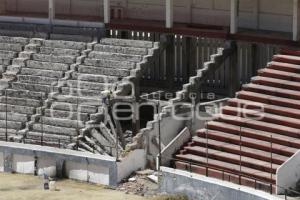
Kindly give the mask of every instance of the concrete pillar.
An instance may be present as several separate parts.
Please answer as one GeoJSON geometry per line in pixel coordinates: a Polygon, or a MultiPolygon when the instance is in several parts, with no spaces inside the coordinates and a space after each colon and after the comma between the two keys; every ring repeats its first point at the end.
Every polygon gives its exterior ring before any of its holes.
{"type": "Polygon", "coordinates": [[[12,153],[8,151],[4,151],[3,154],[4,152],[4,172],[8,173],[12,173],[13,171],[13,155],[12,153]]]}
{"type": "Polygon", "coordinates": [[[237,33],[238,29],[238,0],[231,0],[230,18],[230,33],[233,34],[237,33]]]}
{"type": "Polygon", "coordinates": [[[110,0],[103,0],[103,4],[104,8],[103,7],[104,11],[104,23],[106,24],[110,23],[110,17],[111,19],[110,12],[110,0]]]}
{"type": "Polygon", "coordinates": [[[235,41],[228,41],[228,44],[225,44],[231,46],[233,51],[232,52],[230,56],[229,65],[230,68],[229,73],[229,95],[230,97],[234,97],[236,92],[239,90],[240,86],[239,76],[238,59],[238,54],[237,49],[238,51],[237,45],[235,41]]]}
{"type": "Polygon", "coordinates": [[[293,0],[293,29],[292,27],[293,31],[293,39],[294,41],[298,41],[299,39],[299,0],[293,0]]]}
{"type": "Polygon", "coordinates": [[[173,6],[174,8],[173,4],[173,0],[166,0],[166,28],[173,28],[173,8],[174,10],[173,6]]]}
{"type": "Polygon", "coordinates": [[[55,0],[48,0],[48,16],[50,24],[52,24],[54,19],[55,19],[55,0]]]}

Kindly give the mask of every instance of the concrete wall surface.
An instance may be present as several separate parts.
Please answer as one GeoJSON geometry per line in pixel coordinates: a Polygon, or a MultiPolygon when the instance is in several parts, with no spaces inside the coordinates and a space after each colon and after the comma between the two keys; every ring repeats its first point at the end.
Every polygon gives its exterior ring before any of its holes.
{"type": "Polygon", "coordinates": [[[171,158],[172,158],[174,153],[180,149],[184,143],[188,142],[191,136],[189,129],[186,126],[168,145],[162,150],[161,157],[161,165],[165,166],[169,166],[171,158]]]}
{"type": "Polygon", "coordinates": [[[300,180],[300,151],[299,151],[296,153],[291,157],[277,169],[276,175],[276,182],[278,186],[277,185],[276,192],[278,194],[284,194],[285,190],[282,186],[283,186],[288,189],[295,189],[296,185],[300,180]]]}
{"type": "Polygon", "coordinates": [[[138,149],[131,151],[124,159],[123,157],[119,163],[118,161],[118,182],[122,181],[122,179],[127,178],[135,171],[143,169],[145,169],[147,162],[146,157],[146,153],[144,149],[138,149]]]}
{"type": "Polygon", "coordinates": [[[68,178],[100,184],[109,185],[117,185],[117,167],[116,158],[108,156],[99,155],[65,149],[60,149],[56,148],[25,144],[6,142],[0,142],[0,172],[12,172],[43,175],[45,173],[51,176],[55,176],[58,174],[62,174],[68,178]]]}
{"type": "MultiPolygon", "coordinates": [[[[239,27],[244,28],[288,32],[292,32],[293,4],[293,0],[239,0],[239,19],[238,21],[239,27]]],[[[223,26],[229,26],[230,22],[230,0],[174,0],[174,22],[187,23],[205,24],[223,26]]],[[[111,9],[117,8],[115,12],[121,12],[120,16],[123,18],[134,19],[153,20],[164,21],[166,16],[165,11],[165,0],[113,0],[111,3],[111,9]]],[[[57,15],[62,15],[66,16],[71,15],[84,16],[103,17],[103,0],[56,0],[55,10],[57,15]]],[[[5,11],[10,12],[21,12],[38,13],[47,16],[48,10],[48,0],[0,0],[5,6],[5,11]]],[[[3,8],[1,12],[5,12],[3,8]]],[[[112,13],[112,16],[117,14],[112,13]]]]}
{"type": "Polygon", "coordinates": [[[280,200],[280,198],[261,191],[227,182],[221,181],[217,179],[211,178],[180,170],[173,169],[165,167],[161,167],[162,173],[160,180],[160,188],[161,192],[165,192],[171,194],[187,194],[190,200],[280,200]]]}
{"type": "Polygon", "coordinates": [[[0,172],[4,172],[4,157],[2,152],[0,152],[0,172]]]}

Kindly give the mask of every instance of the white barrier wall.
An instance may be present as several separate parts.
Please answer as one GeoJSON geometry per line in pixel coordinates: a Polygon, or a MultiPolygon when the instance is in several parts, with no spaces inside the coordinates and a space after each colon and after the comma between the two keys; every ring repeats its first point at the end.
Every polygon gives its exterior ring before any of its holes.
{"type": "Polygon", "coordinates": [[[34,163],[35,161],[34,156],[28,156],[24,155],[14,154],[13,157],[13,162],[12,167],[13,171],[17,173],[28,174],[34,174],[34,163]]]}
{"type": "Polygon", "coordinates": [[[37,164],[38,170],[37,174],[40,176],[43,176],[41,175],[46,174],[51,177],[55,177],[57,173],[56,170],[56,162],[54,158],[48,157],[42,157],[38,159],[37,164]]]}
{"type": "Polygon", "coordinates": [[[119,161],[117,165],[118,167],[118,182],[122,181],[122,179],[127,178],[131,175],[131,173],[138,170],[145,169],[147,162],[146,157],[146,153],[144,149],[138,149],[131,151],[124,159],[123,157],[120,163],[119,161]]]}
{"type": "Polygon", "coordinates": [[[276,184],[278,185],[276,189],[276,193],[279,194],[283,194],[285,193],[285,189],[282,186],[289,189],[293,189],[295,190],[297,185],[299,184],[300,178],[300,151],[299,151],[296,153],[291,157],[277,169],[276,174],[276,184]]]}
{"type": "Polygon", "coordinates": [[[182,146],[182,145],[190,140],[191,136],[189,129],[186,127],[162,150],[161,155],[161,165],[166,166],[168,166],[170,163],[172,157],[173,159],[173,154],[179,150],[182,146]]]}
{"type": "Polygon", "coordinates": [[[71,179],[78,180],[86,182],[101,184],[105,185],[109,185],[109,168],[95,165],[87,163],[81,163],[70,161],[66,161],[65,166],[66,176],[71,179]]]}
{"type": "Polygon", "coordinates": [[[116,159],[112,157],[76,151],[65,149],[61,149],[49,147],[45,147],[34,145],[16,143],[6,142],[0,142],[0,172],[13,172],[25,174],[34,174],[41,175],[46,174],[49,176],[54,177],[58,174],[65,176],[67,178],[88,182],[92,183],[115,186],[117,183],[117,166],[116,159]]]}
{"type": "Polygon", "coordinates": [[[0,172],[4,172],[4,156],[2,152],[0,152],[0,172]]]}

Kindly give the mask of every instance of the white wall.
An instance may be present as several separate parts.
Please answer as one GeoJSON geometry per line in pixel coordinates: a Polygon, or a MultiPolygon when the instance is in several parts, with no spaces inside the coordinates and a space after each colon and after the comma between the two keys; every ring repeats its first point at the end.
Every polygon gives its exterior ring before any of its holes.
{"type": "Polygon", "coordinates": [[[146,157],[146,153],[144,149],[139,149],[132,151],[124,158],[122,158],[121,162],[119,162],[117,163],[118,171],[118,182],[123,181],[121,180],[130,176],[132,172],[142,169],[145,169],[147,163],[146,157]]]}
{"type": "Polygon", "coordinates": [[[66,174],[68,178],[72,179],[77,180],[94,183],[101,184],[109,185],[109,168],[101,166],[97,166],[92,164],[85,163],[81,163],[70,161],[66,161],[65,166],[66,174]]]}
{"type": "Polygon", "coordinates": [[[45,174],[46,174],[50,177],[55,177],[56,175],[56,162],[54,158],[46,157],[39,157],[37,163],[38,171],[38,175],[41,176],[45,174]]]}
{"type": "Polygon", "coordinates": [[[186,126],[168,145],[162,150],[161,157],[161,165],[164,166],[168,166],[170,161],[173,156],[173,154],[181,148],[183,144],[189,141],[191,136],[190,133],[189,129],[186,126]]]}
{"type": "Polygon", "coordinates": [[[14,154],[13,157],[13,161],[12,168],[13,166],[13,171],[17,173],[28,174],[34,174],[34,156],[28,156],[24,155],[14,154]]]}
{"type": "Polygon", "coordinates": [[[0,172],[4,172],[4,156],[2,152],[0,152],[0,172]]]}
{"type": "MultiPolygon", "coordinates": [[[[278,186],[283,186],[286,188],[290,188],[295,189],[296,185],[297,182],[300,181],[300,151],[299,151],[296,153],[278,168],[276,174],[276,182],[278,186]]],[[[281,187],[277,187],[276,192],[278,194],[284,194],[284,189],[281,187]]]]}

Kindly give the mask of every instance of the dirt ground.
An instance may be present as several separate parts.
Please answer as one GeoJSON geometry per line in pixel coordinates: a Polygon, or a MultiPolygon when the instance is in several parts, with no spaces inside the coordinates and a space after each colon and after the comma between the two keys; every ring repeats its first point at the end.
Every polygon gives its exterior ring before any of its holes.
{"type": "Polygon", "coordinates": [[[70,180],[62,180],[57,182],[56,185],[57,191],[47,191],[43,190],[43,181],[40,177],[36,177],[31,175],[27,175],[11,174],[0,173],[0,200],[97,200],[101,199],[106,200],[145,200],[149,198],[128,194],[126,194],[123,192],[106,188],[102,186],[89,184],[87,183],[82,183],[70,180]]]}

